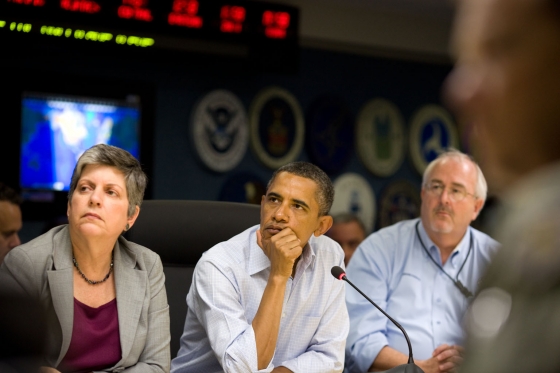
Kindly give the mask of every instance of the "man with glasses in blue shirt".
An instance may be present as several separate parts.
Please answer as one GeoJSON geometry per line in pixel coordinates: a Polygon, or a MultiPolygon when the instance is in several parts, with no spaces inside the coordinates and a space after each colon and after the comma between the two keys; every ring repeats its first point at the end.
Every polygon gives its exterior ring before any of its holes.
{"type": "MultiPolygon", "coordinates": [[[[450,150],[443,153],[428,165],[423,175],[421,218],[404,221],[378,231],[371,235],[360,245],[347,269],[348,277],[382,308],[402,325],[410,337],[417,365],[426,373],[455,371],[462,360],[462,347],[463,335],[462,320],[480,278],[498,247],[498,243],[485,234],[470,227],[470,223],[478,216],[485,202],[487,191],[486,181],[478,165],[467,155],[455,150],[450,150]]],[[[350,330],[346,346],[346,367],[348,372],[363,372],[373,370],[385,370],[408,362],[408,347],[402,332],[357,292],[349,288],[346,297],[350,321],[350,330]]]]}

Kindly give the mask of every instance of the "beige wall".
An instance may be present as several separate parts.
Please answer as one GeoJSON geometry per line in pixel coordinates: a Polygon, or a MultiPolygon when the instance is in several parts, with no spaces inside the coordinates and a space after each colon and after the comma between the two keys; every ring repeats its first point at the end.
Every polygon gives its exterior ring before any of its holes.
{"type": "Polygon", "coordinates": [[[300,7],[300,33],[302,46],[364,54],[382,55],[415,60],[423,60],[449,62],[448,45],[453,6],[446,0],[285,0],[280,2],[300,7]]]}

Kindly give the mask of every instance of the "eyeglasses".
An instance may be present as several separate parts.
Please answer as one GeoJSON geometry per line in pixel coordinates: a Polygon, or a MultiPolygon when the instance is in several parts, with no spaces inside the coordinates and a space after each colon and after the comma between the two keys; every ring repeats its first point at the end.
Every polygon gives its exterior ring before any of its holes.
{"type": "MultiPolygon", "coordinates": [[[[476,198],[475,195],[467,192],[466,189],[460,186],[451,186],[448,190],[448,195],[451,200],[455,202],[460,202],[468,195],[473,196],[471,197],[476,198]]],[[[425,184],[424,187],[428,192],[436,196],[441,196],[446,188],[444,184],[436,181],[432,181],[425,184]]]]}

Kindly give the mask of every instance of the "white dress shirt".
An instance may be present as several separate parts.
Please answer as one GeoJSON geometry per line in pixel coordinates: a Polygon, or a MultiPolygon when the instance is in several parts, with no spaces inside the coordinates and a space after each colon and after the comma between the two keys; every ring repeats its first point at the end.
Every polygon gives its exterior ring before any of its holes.
{"type": "MultiPolygon", "coordinates": [[[[258,372],[255,334],[251,324],[257,312],[270,272],[270,261],[258,245],[256,235],[257,225],[224,242],[215,246],[204,254],[196,266],[191,287],[187,297],[188,310],[179,354],[172,362],[172,373],[201,372],[258,372]]],[[[346,309],[344,284],[333,277],[330,272],[333,266],[343,266],[344,253],[337,243],[325,236],[316,237],[312,236],[304,249],[293,279],[289,279],[286,286],[280,328],[273,360],[262,372],[270,372],[274,367],[283,366],[295,372],[313,373],[342,372],[344,363],[344,349],[349,326],[348,314],[346,309]]]]}

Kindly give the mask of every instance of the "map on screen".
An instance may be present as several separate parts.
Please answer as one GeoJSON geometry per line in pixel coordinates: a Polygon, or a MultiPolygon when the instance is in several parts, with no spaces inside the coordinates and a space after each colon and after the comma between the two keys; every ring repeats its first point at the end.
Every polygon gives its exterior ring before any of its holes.
{"type": "Polygon", "coordinates": [[[73,169],[79,157],[91,146],[102,143],[119,147],[126,150],[138,159],[140,139],[140,108],[137,102],[85,98],[24,93],[22,98],[21,127],[20,186],[26,189],[65,191],[69,189],[73,169]]]}

